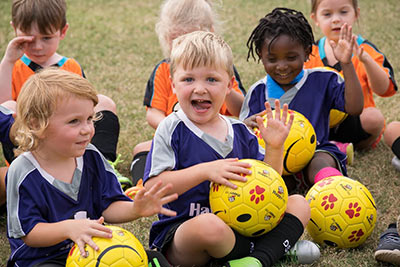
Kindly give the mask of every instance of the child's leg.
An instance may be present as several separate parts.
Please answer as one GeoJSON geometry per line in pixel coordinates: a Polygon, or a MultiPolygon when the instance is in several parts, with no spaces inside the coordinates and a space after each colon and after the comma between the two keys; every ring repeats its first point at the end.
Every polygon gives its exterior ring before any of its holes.
{"type": "Polygon", "coordinates": [[[147,155],[150,150],[152,141],[150,140],[138,144],[134,147],[133,154],[133,159],[131,165],[130,170],[132,177],[132,181],[134,185],[137,184],[138,181],[143,178],[145,167],[147,155]]]}
{"type": "Polygon", "coordinates": [[[315,179],[318,173],[318,181],[326,177],[331,176],[338,175],[342,175],[342,173],[336,168],[338,168],[336,160],[329,154],[324,152],[316,152],[309,164],[306,171],[308,183],[312,185],[316,182],[317,182],[315,179]]]}
{"type": "Polygon", "coordinates": [[[392,121],[394,122],[389,123],[386,128],[384,134],[384,140],[386,144],[390,147],[395,155],[399,158],[400,158],[400,122],[396,121],[392,121]]]}
{"type": "Polygon", "coordinates": [[[304,197],[300,195],[289,195],[286,213],[282,220],[276,227],[266,234],[258,238],[255,243],[255,247],[254,251],[250,256],[257,258],[264,266],[270,266],[276,262],[290,250],[295,244],[301,236],[310,218],[310,209],[309,205],[304,197]]]}
{"type": "Polygon", "coordinates": [[[95,107],[95,113],[101,113],[101,118],[94,123],[95,129],[95,133],[92,139],[91,143],[96,146],[106,159],[112,161],[112,162],[116,160],[116,152],[119,135],[120,126],[118,118],[116,114],[116,105],[112,99],[106,96],[102,95],[98,95],[99,103],[95,107]]]}
{"type": "Polygon", "coordinates": [[[369,107],[364,109],[360,116],[361,125],[363,130],[370,135],[367,139],[361,141],[355,144],[356,148],[361,149],[369,148],[376,143],[382,132],[384,127],[384,117],[379,109],[373,107],[369,107]]]}
{"type": "Polygon", "coordinates": [[[166,257],[172,265],[189,266],[201,266],[207,263],[212,258],[221,258],[229,254],[233,249],[235,245],[235,235],[232,229],[218,217],[212,213],[207,213],[195,217],[181,224],[176,231],[173,239],[166,251],[166,257]]]}

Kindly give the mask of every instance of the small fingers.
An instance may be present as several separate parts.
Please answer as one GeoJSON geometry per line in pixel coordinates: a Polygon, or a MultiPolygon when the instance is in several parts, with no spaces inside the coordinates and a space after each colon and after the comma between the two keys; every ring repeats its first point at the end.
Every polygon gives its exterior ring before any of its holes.
{"type": "Polygon", "coordinates": [[[162,207],[159,213],[160,213],[167,216],[172,217],[173,217],[177,215],[176,211],[175,211],[162,207]]]}
{"type": "Polygon", "coordinates": [[[161,199],[161,204],[163,205],[171,202],[177,199],[178,198],[178,194],[176,193],[169,195],[162,198],[161,199]]]}
{"type": "Polygon", "coordinates": [[[81,240],[80,240],[76,242],[76,244],[78,247],[81,255],[85,258],[87,257],[87,253],[85,249],[85,243],[81,240]]]}

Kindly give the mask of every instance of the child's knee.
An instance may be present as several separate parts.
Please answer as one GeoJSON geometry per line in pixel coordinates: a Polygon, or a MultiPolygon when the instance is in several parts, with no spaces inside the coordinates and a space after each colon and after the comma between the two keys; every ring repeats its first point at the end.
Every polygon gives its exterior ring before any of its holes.
{"type": "Polygon", "coordinates": [[[228,236],[233,235],[233,232],[229,226],[223,221],[219,217],[212,213],[208,213],[197,216],[194,225],[192,225],[197,233],[197,237],[199,240],[203,240],[204,243],[215,244],[226,241],[228,236]]]}
{"type": "Polygon", "coordinates": [[[380,110],[376,108],[365,108],[360,117],[362,128],[368,133],[372,135],[379,135],[381,132],[384,126],[384,117],[380,110]]]}
{"type": "Polygon", "coordinates": [[[143,142],[142,142],[136,145],[133,150],[133,155],[136,155],[141,152],[145,151],[149,151],[151,147],[151,140],[143,142]]]}
{"type": "Polygon", "coordinates": [[[384,140],[386,144],[390,147],[391,147],[394,141],[399,137],[400,137],[400,122],[398,121],[393,121],[387,125],[385,130],[384,133],[384,140]]]}
{"type": "Polygon", "coordinates": [[[95,112],[106,110],[113,112],[115,115],[117,112],[117,110],[115,102],[109,97],[101,94],[97,94],[99,103],[95,106],[95,112]]]}
{"type": "Polygon", "coordinates": [[[288,199],[288,202],[286,212],[291,214],[295,216],[300,220],[304,227],[306,227],[311,215],[310,211],[310,207],[308,203],[304,197],[298,194],[294,194],[296,195],[290,195],[288,199]]]}

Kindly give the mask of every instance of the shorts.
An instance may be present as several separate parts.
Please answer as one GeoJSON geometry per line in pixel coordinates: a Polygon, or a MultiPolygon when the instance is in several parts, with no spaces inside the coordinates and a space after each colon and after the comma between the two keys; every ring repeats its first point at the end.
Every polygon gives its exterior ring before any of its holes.
{"type": "Polygon", "coordinates": [[[119,121],[117,115],[110,111],[104,110],[97,113],[100,113],[100,119],[94,122],[95,133],[91,141],[91,142],[103,155],[106,159],[111,161],[115,161],[117,156],[116,154],[117,146],[119,135],[120,128],[119,121]]]}
{"type": "Polygon", "coordinates": [[[331,129],[329,136],[329,140],[332,140],[340,142],[357,144],[362,141],[368,139],[371,135],[363,130],[359,115],[354,116],[349,114],[346,119],[341,123],[337,126],[331,129]]]}
{"type": "Polygon", "coordinates": [[[165,236],[164,240],[160,248],[161,253],[165,255],[165,253],[171,243],[172,243],[175,233],[180,225],[184,222],[183,221],[179,221],[175,223],[169,228],[169,229],[165,236]]]}

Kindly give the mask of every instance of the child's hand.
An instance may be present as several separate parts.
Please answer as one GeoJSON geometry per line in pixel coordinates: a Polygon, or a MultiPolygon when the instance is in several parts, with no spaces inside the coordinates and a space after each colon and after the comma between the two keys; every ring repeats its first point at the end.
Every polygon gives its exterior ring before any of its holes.
{"type": "Polygon", "coordinates": [[[248,180],[241,174],[247,175],[252,173],[248,168],[252,166],[248,163],[244,162],[240,162],[237,158],[231,158],[229,159],[225,159],[217,160],[205,163],[208,166],[204,166],[205,174],[210,181],[236,189],[238,187],[229,180],[235,180],[245,182],[248,180]]]}
{"type": "Polygon", "coordinates": [[[340,62],[344,64],[347,64],[351,62],[352,54],[355,41],[355,36],[353,36],[352,31],[352,27],[345,23],[341,28],[338,42],[336,44],[334,41],[330,41],[330,44],[332,48],[335,58],[340,62]]]}
{"type": "MultiPolygon", "coordinates": [[[[368,53],[364,53],[364,49],[362,47],[358,46],[357,42],[356,41],[354,42],[353,51],[359,59],[360,61],[364,63],[365,62],[367,57],[369,56],[368,53]]],[[[353,37],[356,38],[356,36],[353,37]]]]}
{"type": "Polygon", "coordinates": [[[7,47],[6,52],[3,59],[11,64],[13,64],[19,59],[23,56],[25,50],[28,43],[33,41],[34,37],[32,36],[19,36],[21,37],[16,37],[10,41],[7,47]]]}
{"type": "Polygon", "coordinates": [[[146,217],[154,215],[159,213],[163,214],[167,216],[176,216],[176,212],[165,208],[164,209],[163,205],[175,200],[179,197],[177,193],[172,194],[168,194],[172,187],[172,183],[162,187],[162,181],[159,181],[148,190],[144,188],[138,191],[134,199],[133,208],[133,213],[141,217],[146,217]]]}
{"type": "Polygon", "coordinates": [[[258,127],[256,119],[257,115],[258,116],[262,117],[263,116],[267,113],[266,112],[265,110],[257,114],[252,114],[254,115],[250,116],[244,120],[243,121],[246,125],[249,128],[253,130],[256,127],[258,127]]]}
{"type": "Polygon", "coordinates": [[[267,118],[267,125],[265,128],[262,116],[257,118],[257,124],[266,145],[266,147],[277,148],[283,147],[283,145],[289,133],[292,123],[293,123],[294,115],[290,114],[288,122],[286,124],[288,113],[288,105],[284,103],[282,115],[281,117],[280,104],[279,100],[275,100],[275,118],[273,118],[272,110],[270,105],[267,101],[265,103],[267,118]]]}
{"type": "Polygon", "coordinates": [[[76,243],[80,251],[81,255],[86,255],[85,246],[87,244],[95,250],[97,251],[99,249],[97,245],[93,242],[92,237],[97,236],[95,237],[112,238],[112,230],[102,225],[104,223],[104,219],[105,218],[101,217],[97,220],[83,219],[74,220],[70,220],[71,222],[69,225],[68,235],[70,239],[76,243]]]}

